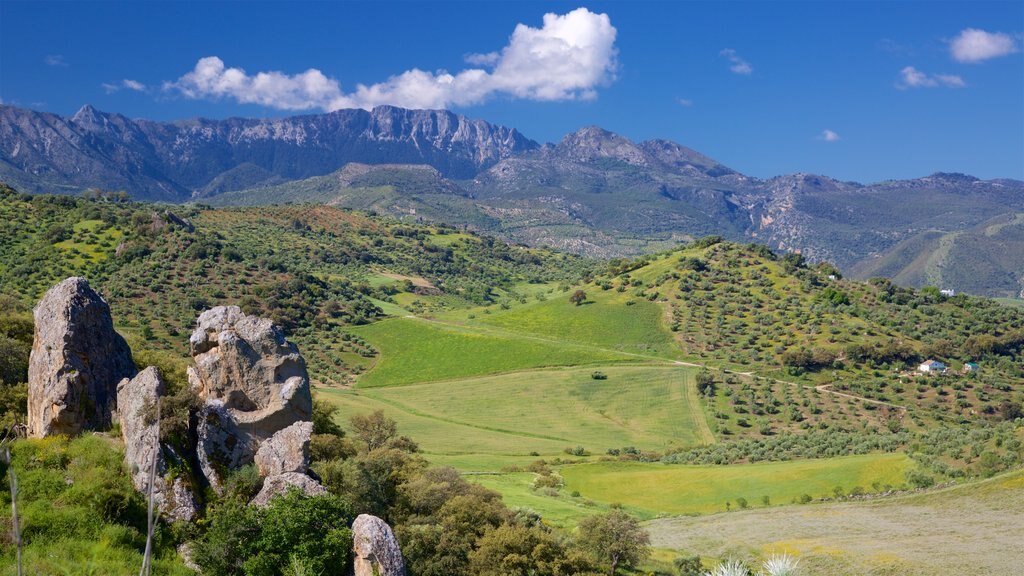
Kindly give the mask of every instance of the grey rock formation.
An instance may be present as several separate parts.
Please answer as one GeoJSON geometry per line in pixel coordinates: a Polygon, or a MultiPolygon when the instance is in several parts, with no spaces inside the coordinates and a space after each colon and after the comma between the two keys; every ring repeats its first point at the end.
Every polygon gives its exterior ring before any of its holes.
{"type": "MultiPolygon", "coordinates": [[[[205,403],[197,418],[197,455],[203,471],[214,490],[220,492],[222,472],[252,463],[260,445],[282,430],[298,422],[310,421],[312,413],[312,402],[305,363],[295,346],[285,340],[283,332],[269,320],[244,314],[237,306],[213,308],[201,314],[189,341],[195,365],[188,369],[189,383],[205,403]]],[[[281,470],[294,469],[294,464],[282,465],[281,470]]],[[[302,441],[291,441],[292,448],[297,443],[301,453],[302,441]]]]}
{"type": "Polygon", "coordinates": [[[148,493],[150,468],[156,460],[156,475],[154,483],[154,500],[163,514],[172,521],[191,521],[198,513],[198,504],[184,477],[177,476],[168,481],[169,469],[164,447],[158,444],[159,431],[156,419],[156,403],[165,391],[164,383],[156,367],[149,367],[131,379],[122,379],[117,388],[118,411],[125,448],[125,464],[130,469],[134,487],[144,494],[148,493]]]}
{"type": "Polygon", "coordinates": [[[295,487],[303,491],[308,496],[319,496],[328,494],[327,489],[307,475],[295,472],[289,472],[279,475],[267,477],[264,481],[263,487],[250,503],[257,506],[266,507],[274,497],[286,493],[290,488],[295,487]]]}
{"type": "Polygon", "coordinates": [[[134,376],[136,371],[128,345],[114,329],[108,305],[88,284],[84,278],[72,277],[57,284],[44,295],[35,310],[35,335],[30,358],[28,378],[28,424],[30,437],[42,437],[55,434],[75,435],[83,430],[108,428],[111,424],[111,415],[116,406],[116,387],[122,379],[134,376]]]}
{"type": "Polygon", "coordinates": [[[405,567],[398,542],[388,524],[376,516],[361,513],[355,520],[352,527],[354,558],[354,576],[405,576],[405,567]]]}
{"type": "Polygon", "coordinates": [[[309,450],[310,440],[313,428],[312,422],[297,422],[279,431],[260,445],[255,456],[255,463],[261,476],[268,477],[290,472],[306,473],[309,466],[309,450]]]}

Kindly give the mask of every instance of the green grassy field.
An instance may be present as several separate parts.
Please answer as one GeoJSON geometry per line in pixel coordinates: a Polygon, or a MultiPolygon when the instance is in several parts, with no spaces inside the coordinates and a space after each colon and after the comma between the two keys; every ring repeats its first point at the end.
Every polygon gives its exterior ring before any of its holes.
{"type": "Polygon", "coordinates": [[[654,464],[612,462],[583,464],[565,467],[561,471],[567,490],[578,490],[584,497],[599,501],[619,503],[653,513],[685,514],[722,512],[726,510],[726,502],[731,502],[731,509],[738,509],[737,498],[745,498],[750,506],[763,507],[762,496],[768,496],[772,504],[787,504],[805,494],[818,498],[832,495],[836,486],[844,487],[846,493],[858,486],[870,493],[873,484],[897,486],[904,484],[904,473],[912,467],[912,461],[904,454],[875,454],[826,459],[724,466],[678,466],[654,464]]]}
{"type": "Polygon", "coordinates": [[[618,351],[676,359],[681,356],[671,334],[663,325],[664,310],[658,304],[623,293],[596,289],[587,291],[588,303],[578,306],[569,302],[569,293],[557,292],[547,300],[513,307],[509,310],[495,312],[486,316],[477,314],[476,322],[513,331],[543,336],[565,342],[572,342],[596,346],[618,351]]]}
{"type": "Polygon", "coordinates": [[[459,468],[496,471],[516,461],[505,461],[504,456],[527,456],[532,452],[548,456],[561,454],[565,448],[580,446],[595,454],[603,454],[607,449],[631,446],[646,450],[664,449],[670,446],[693,446],[713,441],[694,392],[693,369],[674,365],[602,366],[607,380],[593,380],[590,368],[532,370],[477,378],[346,391],[322,390],[319,395],[339,405],[345,414],[381,409],[398,422],[401,430],[417,440],[428,455],[449,456],[461,455],[460,460],[440,460],[459,468]]]}
{"type": "Polygon", "coordinates": [[[442,380],[552,366],[591,365],[613,362],[637,362],[636,357],[595,347],[558,342],[544,338],[533,338],[498,330],[485,331],[418,319],[393,318],[351,330],[380,349],[381,357],[374,369],[359,379],[359,387],[388,386],[442,380]]]}

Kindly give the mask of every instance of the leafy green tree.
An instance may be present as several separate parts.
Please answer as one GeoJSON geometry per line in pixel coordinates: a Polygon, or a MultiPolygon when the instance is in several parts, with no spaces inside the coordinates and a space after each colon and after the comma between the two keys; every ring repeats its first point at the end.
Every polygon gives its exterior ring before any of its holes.
{"type": "Polygon", "coordinates": [[[673,561],[673,565],[679,576],[703,576],[704,573],[701,562],[700,557],[695,555],[690,557],[678,557],[673,561]]]}
{"type": "Polygon", "coordinates": [[[478,547],[469,556],[469,569],[472,574],[479,576],[517,576],[527,574],[534,576],[558,576],[570,574],[576,575],[595,571],[592,563],[581,554],[567,549],[551,531],[539,525],[526,526],[515,524],[505,524],[487,532],[478,542],[478,547]]]}
{"type": "Polygon", "coordinates": [[[352,515],[349,506],[340,498],[331,495],[310,497],[295,489],[274,498],[266,508],[251,507],[242,498],[230,498],[209,511],[207,532],[194,546],[194,560],[203,568],[203,572],[212,576],[276,576],[286,574],[285,569],[298,565],[311,574],[326,574],[335,572],[338,566],[346,566],[350,559],[351,535],[348,525],[352,515]]]}
{"type": "Polygon", "coordinates": [[[371,452],[383,446],[397,434],[397,423],[392,419],[385,416],[382,410],[378,410],[368,415],[358,414],[351,417],[350,421],[354,436],[366,446],[366,451],[371,452]]]}
{"type": "Polygon", "coordinates": [[[631,568],[643,561],[650,555],[649,536],[636,519],[620,510],[612,510],[606,514],[592,516],[584,519],[579,525],[578,545],[600,564],[608,569],[609,576],[614,576],[619,567],[631,568]]]}
{"type": "Polygon", "coordinates": [[[698,390],[702,395],[709,396],[713,395],[715,390],[715,380],[710,371],[703,367],[696,376],[696,382],[698,390]]]}
{"type": "Polygon", "coordinates": [[[579,306],[584,303],[587,299],[586,293],[582,290],[576,290],[571,294],[569,298],[569,302],[577,306],[579,306]]]}

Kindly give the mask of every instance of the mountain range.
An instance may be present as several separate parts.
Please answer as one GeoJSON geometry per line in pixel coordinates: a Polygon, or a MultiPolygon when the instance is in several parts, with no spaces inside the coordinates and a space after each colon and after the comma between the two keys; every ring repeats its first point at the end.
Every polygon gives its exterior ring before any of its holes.
{"type": "Polygon", "coordinates": [[[389,106],[276,119],[193,120],[165,122],[132,119],[86,106],[70,117],[0,105],[0,179],[25,192],[76,193],[91,188],[128,191],[134,199],[231,205],[319,202],[384,213],[406,219],[441,221],[503,236],[512,241],[553,247],[598,257],[637,255],[708,234],[763,243],[780,250],[799,251],[811,260],[827,260],[855,277],[887,276],[907,285],[929,285],[991,296],[1017,297],[1024,287],[1024,182],[1008,179],[982,180],[962,174],[940,173],[921,178],[860,184],[802,172],[765,179],[746,176],[690,148],[666,140],[633,141],[597,127],[585,127],[552,144],[540,144],[509,128],[439,110],[408,110],[389,106]]]}

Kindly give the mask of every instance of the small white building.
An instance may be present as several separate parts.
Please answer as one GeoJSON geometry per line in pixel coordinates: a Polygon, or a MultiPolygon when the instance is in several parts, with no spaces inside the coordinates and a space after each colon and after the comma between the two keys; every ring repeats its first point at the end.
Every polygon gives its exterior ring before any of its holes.
{"type": "Polygon", "coordinates": [[[941,289],[940,292],[941,295],[947,297],[952,297],[956,295],[956,293],[954,289],[941,289]]]}
{"type": "Polygon", "coordinates": [[[934,360],[928,360],[919,366],[918,370],[923,373],[941,373],[946,370],[947,366],[942,363],[934,360]]]}

